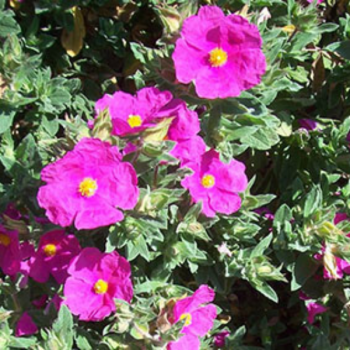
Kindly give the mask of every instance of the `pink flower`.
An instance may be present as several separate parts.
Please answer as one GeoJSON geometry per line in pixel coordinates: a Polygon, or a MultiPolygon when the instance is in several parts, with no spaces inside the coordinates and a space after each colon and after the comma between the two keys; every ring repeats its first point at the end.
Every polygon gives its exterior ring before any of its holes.
{"type": "Polygon", "coordinates": [[[48,295],[45,294],[43,295],[39,298],[36,299],[32,301],[32,303],[35,307],[39,309],[44,307],[46,304],[48,299],[48,295]]]}
{"type": "Polygon", "coordinates": [[[46,214],[52,222],[63,227],[69,226],[74,222],[77,229],[92,229],[113,224],[124,219],[124,215],[118,208],[126,210],[134,208],[137,202],[139,193],[136,173],[132,165],[126,162],[121,162],[121,155],[116,147],[97,139],[83,138],[76,146],[61,159],[47,166],[42,170],[41,177],[47,184],[39,189],[38,198],[39,205],[46,210],[46,214]]]}
{"type": "Polygon", "coordinates": [[[261,77],[265,72],[266,68],[265,57],[261,49],[262,41],[260,34],[256,25],[249,23],[245,18],[233,14],[226,17],[220,8],[215,6],[204,6],[199,10],[198,14],[190,17],[184,21],[180,39],[177,40],[175,50],[172,57],[175,64],[176,76],[178,81],[187,84],[194,80],[196,91],[199,97],[213,99],[239,96],[242,91],[249,89],[260,83],[261,77]]]}
{"type": "Polygon", "coordinates": [[[102,253],[96,248],[85,248],[81,252],[71,263],[68,269],[69,276],[66,282],[64,288],[65,303],[74,315],[78,315],[80,320],[89,321],[98,321],[102,320],[116,310],[115,307],[114,298],[122,299],[130,303],[133,296],[133,288],[131,280],[131,269],[128,261],[116,252],[108,253],[102,253]]]}
{"type": "Polygon", "coordinates": [[[200,348],[200,342],[198,338],[206,335],[213,326],[213,322],[217,315],[216,307],[213,304],[203,305],[214,300],[215,295],[214,291],[205,285],[201,285],[193,295],[177,301],[173,310],[174,319],[172,321],[173,324],[181,320],[186,320],[181,333],[185,334],[178,341],[169,343],[167,347],[168,350],[178,350],[187,349],[196,350],[200,348]]]}
{"type": "Polygon", "coordinates": [[[51,274],[59,284],[63,284],[68,276],[67,269],[70,262],[74,257],[78,255],[81,249],[79,242],[74,235],[66,235],[63,230],[56,230],[46,233],[41,237],[37,251],[30,260],[30,269],[29,274],[36,282],[44,283],[48,281],[51,274]]]}
{"type": "Polygon", "coordinates": [[[199,120],[198,115],[195,111],[188,109],[184,101],[178,99],[174,99],[159,111],[158,116],[163,118],[172,117],[174,118],[170,125],[167,135],[167,139],[174,141],[186,140],[191,138],[198,134],[200,130],[200,124],[199,120]]]}
{"type": "MultiPolygon", "coordinates": [[[[312,2],[313,4],[315,0],[307,0],[307,2],[311,4],[312,2]]],[[[321,4],[324,0],[317,0],[317,4],[321,4]]]]}
{"type": "Polygon", "coordinates": [[[21,258],[20,255],[20,249],[18,237],[18,231],[10,231],[6,229],[0,224],[0,267],[4,274],[11,275],[15,275],[20,269],[21,258]]]}
{"type": "Polygon", "coordinates": [[[219,158],[219,153],[214,150],[209,150],[200,157],[198,162],[190,162],[185,165],[193,170],[194,174],[185,178],[181,183],[184,188],[188,189],[195,203],[202,201],[203,207],[203,213],[208,217],[214,217],[217,212],[229,215],[239,210],[241,203],[241,199],[237,192],[241,192],[246,189],[248,181],[245,172],[245,168],[244,164],[233,159],[229,164],[222,163],[219,158]]]}
{"type": "Polygon", "coordinates": [[[226,242],[224,242],[217,248],[218,250],[218,251],[221,255],[225,255],[229,257],[232,257],[232,253],[231,252],[228,248],[226,242]]]}
{"type": "Polygon", "coordinates": [[[142,131],[149,127],[153,127],[157,124],[155,121],[158,115],[159,110],[167,104],[172,98],[172,94],[168,91],[162,92],[155,88],[151,87],[141,89],[137,92],[136,96],[120,91],[115,92],[113,96],[108,95],[104,95],[101,99],[96,102],[95,108],[97,115],[107,107],[111,118],[113,126],[113,134],[119,136],[124,136],[141,132],[142,131]]]}
{"type": "Polygon", "coordinates": [[[315,317],[317,314],[321,314],[327,311],[328,309],[325,307],[321,305],[314,302],[307,302],[306,306],[308,314],[307,320],[309,324],[313,324],[315,319],[315,317]]]}
{"type": "Polygon", "coordinates": [[[177,142],[173,149],[168,153],[176,158],[180,160],[181,166],[185,166],[189,162],[190,162],[194,159],[198,159],[205,153],[206,149],[206,145],[204,141],[200,136],[197,135],[187,140],[182,140],[177,142]]]}
{"type": "Polygon", "coordinates": [[[31,316],[26,312],[24,312],[17,323],[15,331],[16,338],[17,337],[28,335],[32,335],[38,331],[38,329],[36,325],[33,321],[31,316]]]}
{"type": "Polygon", "coordinates": [[[260,215],[264,215],[264,217],[268,220],[269,220],[273,221],[274,219],[274,214],[266,207],[261,207],[259,208],[254,210],[256,213],[260,215]]]}
{"type": "Polygon", "coordinates": [[[300,126],[300,129],[304,129],[308,131],[316,130],[318,126],[317,122],[311,119],[303,118],[305,119],[299,119],[298,122],[300,126]]]}
{"type": "Polygon", "coordinates": [[[223,331],[219,333],[214,336],[214,345],[219,348],[221,348],[225,346],[225,338],[229,336],[230,334],[230,332],[226,330],[223,331]]]}

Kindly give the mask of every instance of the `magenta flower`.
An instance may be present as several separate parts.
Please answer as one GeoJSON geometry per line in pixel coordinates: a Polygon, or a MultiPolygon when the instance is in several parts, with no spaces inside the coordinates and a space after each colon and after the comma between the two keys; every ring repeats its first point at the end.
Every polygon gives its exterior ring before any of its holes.
{"type": "Polygon", "coordinates": [[[131,270],[129,262],[124,258],[119,256],[117,252],[108,253],[102,253],[96,248],[85,248],[81,252],[71,263],[68,269],[69,276],[64,286],[64,291],[65,303],[73,314],[79,316],[79,320],[90,321],[98,321],[102,320],[116,310],[115,307],[114,298],[122,299],[130,303],[133,296],[133,288],[131,280],[131,270]]]}
{"type": "Polygon", "coordinates": [[[46,233],[41,237],[37,251],[30,260],[30,269],[29,274],[36,282],[44,283],[48,281],[51,274],[59,284],[63,284],[68,276],[67,269],[70,262],[74,257],[78,255],[81,249],[79,242],[74,235],[66,235],[63,230],[56,230],[46,233]]]}
{"type": "Polygon", "coordinates": [[[20,253],[20,249],[18,237],[18,231],[10,231],[6,229],[0,224],[0,267],[4,274],[11,275],[15,275],[20,269],[21,258],[20,253]]]}
{"type": "Polygon", "coordinates": [[[74,222],[76,229],[92,229],[113,224],[124,219],[124,215],[119,208],[124,210],[133,209],[137,202],[139,193],[136,173],[132,165],[126,162],[121,162],[121,155],[116,147],[97,139],[83,138],[76,146],[61,159],[47,166],[42,170],[41,177],[48,184],[39,188],[38,197],[39,206],[46,209],[46,214],[52,222],[63,227],[69,226],[74,222]]]}
{"type": "Polygon", "coordinates": [[[311,119],[303,118],[305,119],[299,119],[298,122],[300,126],[300,129],[304,129],[308,131],[312,131],[317,129],[318,125],[317,122],[311,119]]]}
{"type": "Polygon", "coordinates": [[[194,159],[198,159],[205,153],[206,149],[206,145],[204,141],[200,136],[197,135],[187,140],[182,140],[177,142],[173,149],[168,153],[176,158],[180,160],[181,166],[185,166],[189,162],[190,162],[194,159]]]}
{"type": "Polygon", "coordinates": [[[17,323],[15,331],[16,338],[17,337],[28,335],[32,335],[38,331],[38,329],[36,325],[33,321],[31,316],[26,312],[24,312],[17,323]]]}
{"type": "Polygon", "coordinates": [[[96,102],[95,108],[97,115],[107,107],[113,124],[113,134],[119,136],[124,136],[141,132],[149,127],[155,127],[159,110],[167,104],[172,98],[172,94],[168,91],[162,92],[155,88],[151,87],[141,89],[137,92],[136,96],[120,91],[115,92],[113,96],[108,95],[104,95],[101,99],[96,102]]]}
{"type": "Polygon", "coordinates": [[[221,348],[225,346],[225,338],[229,336],[230,334],[230,332],[226,330],[223,331],[219,333],[214,336],[214,345],[219,348],[221,348]]]}
{"type": "Polygon", "coordinates": [[[214,150],[209,150],[200,157],[198,162],[190,162],[185,165],[194,171],[193,175],[188,176],[183,179],[181,183],[184,188],[188,189],[195,203],[202,201],[203,207],[203,213],[208,217],[214,217],[217,212],[229,215],[239,210],[241,203],[241,199],[237,192],[241,192],[246,189],[248,181],[245,172],[245,168],[244,164],[233,159],[229,164],[222,163],[219,158],[219,153],[214,150]]]}
{"type": "Polygon", "coordinates": [[[214,301],[215,294],[214,291],[205,285],[201,285],[193,295],[177,301],[173,310],[173,324],[181,320],[186,320],[181,333],[185,334],[178,341],[169,343],[167,347],[168,350],[178,350],[187,349],[196,350],[200,348],[200,342],[198,338],[206,335],[213,326],[213,322],[217,315],[216,307],[212,304],[202,305],[214,301]]]}
{"type": "Polygon", "coordinates": [[[328,309],[325,307],[321,305],[314,302],[307,302],[306,305],[307,310],[308,314],[307,320],[309,324],[313,324],[315,319],[315,317],[317,314],[321,314],[327,311],[328,309]]]}
{"type": "Polygon", "coordinates": [[[261,77],[265,72],[266,68],[265,57],[261,49],[262,41],[260,34],[256,25],[249,23],[245,18],[233,14],[226,17],[219,7],[213,6],[205,6],[199,9],[198,15],[191,16],[184,21],[180,39],[177,40],[175,50],[172,57],[175,64],[176,76],[178,81],[187,84],[193,81],[199,97],[213,99],[239,96],[242,91],[249,89],[260,83],[261,77]]]}
{"type": "Polygon", "coordinates": [[[273,221],[274,219],[274,214],[266,207],[261,207],[259,208],[258,208],[254,210],[257,214],[261,215],[265,215],[263,216],[268,220],[269,220],[273,221]]]}
{"type": "MultiPolygon", "coordinates": [[[[317,0],[317,4],[321,4],[324,0],[317,0]]],[[[307,0],[307,2],[311,4],[312,3],[316,0],[307,0]]]]}

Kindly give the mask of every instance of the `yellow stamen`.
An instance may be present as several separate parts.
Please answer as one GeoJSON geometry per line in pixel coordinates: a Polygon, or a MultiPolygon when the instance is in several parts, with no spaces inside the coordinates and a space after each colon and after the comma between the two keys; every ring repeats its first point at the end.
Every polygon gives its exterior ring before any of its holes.
{"type": "Polygon", "coordinates": [[[128,119],[128,123],[131,128],[133,128],[138,127],[142,125],[142,120],[140,116],[138,115],[129,115],[128,119]]]}
{"type": "Polygon", "coordinates": [[[206,188],[212,188],[215,184],[215,177],[211,175],[207,175],[203,176],[203,177],[201,181],[202,186],[206,188]]]}
{"type": "Polygon", "coordinates": [[[84,178],[79,185],[79,191],[82,196],[86,197],[90,197],[94,195],[98,187],[97,184],[97,182],[91,178],[84,178]]]}
{"type": "Polygon", "coordinates": [[[105,294],[107,292],[108,288],[108,283],[101,279],[99,279],[95,284],[93,288],[95,293],[98,294],[105,294]]]}
{"type": "Polygon", "coordinates": [[[209,52],[209,61],[212,67],[220,67],[226,64],[228,56],[227,54],[228,53],[223,50],[219,48],[215,48],[209,52]]]}
{"type": "Polygon", "coordinates": [[[4,234],[0,234],[0,244],[6,247],[9,245],[10,245],[11,241],[10,237],[4,234]]]}
{"type": "Polygon", "coordinates": [[[45,256],[51,257],[56,255],[57,249],[56,245],[52,244],[47,244],[43,249],[45,254],[47,255],[45,256]]]}
{"type": "Polygon", "coordinates": [[[190,313],[185,313],[180,316],[180,320],[184,320],[185,318],[185,323],[184,325],[185,327],[191,325],[192,321],[192,317],[190,313]]]}

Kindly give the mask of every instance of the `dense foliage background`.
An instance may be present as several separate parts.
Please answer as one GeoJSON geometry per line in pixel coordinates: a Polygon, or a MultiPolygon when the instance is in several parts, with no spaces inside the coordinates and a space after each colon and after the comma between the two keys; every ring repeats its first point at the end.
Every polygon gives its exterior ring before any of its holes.
{"type": "MultiPolygon", "coordinates": [[[[202,340],[201,349],[214,348],[213,335],[226,328],[231,333],[226,342],[226,349],[347,349],[350,345],[349,311],[350,277],[328,279],[323,277],[323,263],[327,269],[327,259],[316,260],[314,256],[321,252],[324,242],[332,246],[330,265],[336,256],[350,261],[350,242],[344,233],[350,232],[350,223],[345,220],[335,226],[333,222],[336,213],[350,214],[350,159],[348,134],[350,129],[350,16],[348,0],[328,0],[320,4],[292,0],[216,1],[110,1],[104,0],[62,1],[0,0],[0,181],[0,205],[3,213],[11,202],[23,215],[15,220],[2,214],[2,222],[6,227],[18,230],[22,240],[37,243],[41,235],[55,226],[34,219],[45,216],[36,199],[42,168],[70,150],[78,140],[91,133],[86,122],[94,118],[94,103],[105,94],[120,90],[132,93],[145,86],[155,86],[185,100],[201,117],[201,134],[208,146],[217,148],[225,162],[234,157],[245,164],[250,182],[240,211],[230,216],[220,215],[211,220],[200,214],[200,205],[189,206],[189,196],[179,184],[186,171],[158,168],[157,164],[166,158],[168,143],[151,142],[134,165],[138,173],[141,195],[138,206],[119,224],[91,231],[68,230],[75,234],[83,247],[94,246],[107,251],[117,250],[131,262],[135,296],[132,304],[118,303],[116,315],[99,323],[77,322],[64,306],[59,313],[52,307],[47,310],[36,309],[31,303],[43,294],[52,296],[63,291],[53,282],[42,284],[30,280],[26,288],[20,288],[19,281],[0,274],[0,348],[62,349],[160,349],[165,346],[153,335],[165,328],[163,339],[174,339],[179,329],[168,329],[162,316],[171,298],[182,296],[204,283],[216,291],[215,303],[221,311],[210,334],[202,340]],[[218,5],[227,13],[240,14],[259,26],[267,63],[267,71],[261,84],[237,97],[223,100],[205,100],[197,97],[192,86],[176,83],[171,55],[183,20],[208,3],[218,5]],[[28,310],[41,330],[35,336],[18,338],[13,335],[15,325],[23,310],[28,310]],[[307,322],[307,303],[301,295],[327,307],[327,311],[317,316],[313,324],[307,322]],[[318,126],[309,129],[301,128],[300,119],[312,119],[318,126]],[[274,216],[255,210],[265,206],[274,216]]],[[[109,125],[101,123],[93,132],[95,136],[107,139],[109,125]]]]}

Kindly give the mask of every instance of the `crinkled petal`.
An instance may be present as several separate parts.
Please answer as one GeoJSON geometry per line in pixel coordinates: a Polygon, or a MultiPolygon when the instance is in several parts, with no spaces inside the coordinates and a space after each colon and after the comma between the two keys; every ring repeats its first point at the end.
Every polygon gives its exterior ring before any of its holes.
{"type": "Polygon", "coordinates": [[[170,342],[167,346],[167,350],[199,350],[200,348],[200,341],[197,336],[190,334],[184,334],[180,339],[175,342],[170,342]]]}

